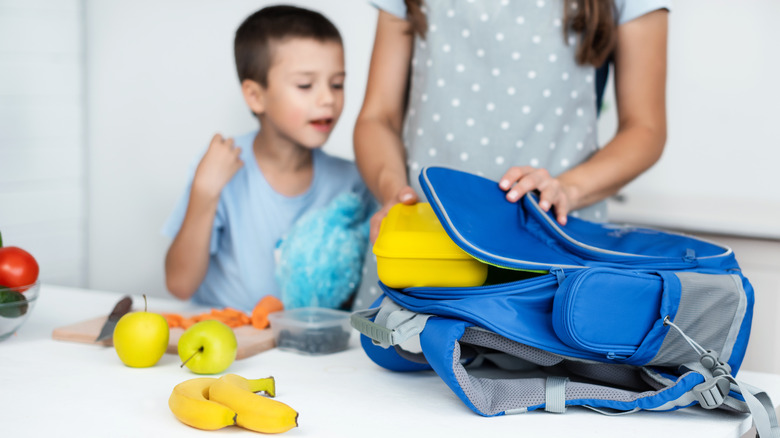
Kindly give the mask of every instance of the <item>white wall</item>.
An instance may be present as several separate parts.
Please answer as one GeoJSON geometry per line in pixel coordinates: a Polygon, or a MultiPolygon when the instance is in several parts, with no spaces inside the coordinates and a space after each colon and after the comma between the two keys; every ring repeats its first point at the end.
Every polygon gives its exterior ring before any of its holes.
{"type": "Polygon", "coordinates": [[[0,0],[0,229],[5,246],[18,246],[33,254],[41,267],[41,281],[67,285],[84,285],[86,280],[86,217],[83,74],[83,8],[80,0],[0,0]]]}
{"type": "MultiPolygon", "coordinates": [[[[88,209],[90,228],[88,283],[92,288],[158,295],[164,295],[163,259],[170,241],[160,235],[161,226],[184,188],[186,176],[195,156],[201,152],[216,131],[230,136],[256,129],[256,121],[243,104],[233,62],[232,42],[235,29],[246,16],[263,6],[277,2],[262,1],[166,0],[142,0],[130,2],[86,1],[88,94],[90,203],[88,209]]],[[[346,103],[342,119],[324,149],[336,155],[352,159],[351,132],[362,98],[377,12],[363,0],[309,1],[291,2],[318,10],[335,22],[344,37],[347,62],[346,103]]]]}
{"type": "MultiPolygon", "coordinates": [[[[776,0],[758,0],[737,3],[729,0],[681,0],[674,2],[670,20],[667,106],[668,110],[668,142],[661,161],[624,190],[627,205],[617,206],[610,218],[632,222],[647,221],[658,225],[684,228],[688,230],[780,239],[780,130],[777,125],[780,114],[780,58],[777,46],[780,35],[776,20],[780,15],[780,3],[776,0]]],[[[615,98],[607,97],[609,107],[600,120],[600,139],[605,140],[615,131],[615,98]]]]}

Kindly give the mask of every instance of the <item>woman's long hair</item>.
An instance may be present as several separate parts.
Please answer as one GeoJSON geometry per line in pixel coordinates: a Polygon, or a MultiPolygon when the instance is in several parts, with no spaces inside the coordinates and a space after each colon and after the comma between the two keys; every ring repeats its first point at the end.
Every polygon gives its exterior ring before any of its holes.
{"type": "MultiPolygon", "coordinates": [[[[569,33],[573,32],[581,34],[581,40],[575,55],[576,60],[580,65],[590,64],[598,67],[602,65],[612,52],[616,42],[616,25],[614,17],[614,0],[565,0],[567,4],[573,5],[565,8],[564,21],[564,38],[568,38],[569,33]]],[[[424,0],[405,0],[408,12],[407,18],[411,25],[412,31],[424,39],[428,26],[423,7],[424,0]]]]}

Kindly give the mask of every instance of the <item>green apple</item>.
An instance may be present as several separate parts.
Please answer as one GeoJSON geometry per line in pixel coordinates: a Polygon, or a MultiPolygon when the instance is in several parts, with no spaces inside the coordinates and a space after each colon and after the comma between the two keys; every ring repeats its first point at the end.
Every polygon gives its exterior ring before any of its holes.
{"type": "Polygon", "coordinates": [[[167,349],[170,332],[166,319],[159,314],[146,311],[146,305],[144,311],[130,312],[121,317],[116,326],[113,333],[113,344],[119,358],[125,365],[138,368],[151,367],[159,361],[167,349]]]}
{"type": "Polygon", "coordinates": [[[197,374],[215,374],[223,372],[232,364],[236,357],[237,351],[237,339],[232,329],[222,322],[215,320],[205,320],[196,323],[190,327],[183,333],[178,342],[178,354],[183,362],[181,366],[186,366],[193,372],[197,374]]]}

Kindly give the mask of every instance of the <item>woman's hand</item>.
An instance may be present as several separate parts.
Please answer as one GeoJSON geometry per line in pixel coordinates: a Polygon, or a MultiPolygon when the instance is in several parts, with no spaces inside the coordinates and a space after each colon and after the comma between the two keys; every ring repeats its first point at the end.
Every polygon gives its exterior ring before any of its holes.
{"type": "Polygon", "coordinates": [[[523,195],[534,190],[539,192],[539,206],[546,212],[554,207],[556,219],[561,225],[566,225],[568,213],[572,210],[574,203],[574,188],[565,184],[559,179],[552,176],[546,169],[527,166],[520,167],[514,166],[505,173],[499,181],[499,187],[507,192],[506,199],[510,202],[517,202],[523,195]]]}
{"type": "Polygon", "coordinates": [[[374,214],[370,220],[370,240],[372,244],[375,242],[378,236],[382,220],[386,217],[390,209],[395,205],[399,203],[407,205],[412,205],[418,202],[418,196],[410,186],[404,186],[398,193],[396,197],[386,204],[378,211],[374,214]]]}

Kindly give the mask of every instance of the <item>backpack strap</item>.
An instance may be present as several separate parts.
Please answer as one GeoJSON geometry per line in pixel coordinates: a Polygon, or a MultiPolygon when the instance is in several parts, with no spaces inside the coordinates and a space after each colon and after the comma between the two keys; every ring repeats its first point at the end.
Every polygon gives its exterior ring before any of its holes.
{"type": "Polygon", "coordinates": [[[421,333],[425,326],[427,321],[432,315],[414,312],[404,309],[386,296],[378,307],[353,312],[350,319],[350,324],[361,333],[372,339],[373,343],[383,348],[398,345],[421,333]]]}
{"type": "Polygon", "coordinates": [[[722,406],[726,406],[739,412],[751,414],[756,431],[758,436],[764,438],[780,438],[780,428],[772,401],[766,392],[746,383],[739,381],[729,373],[721,374],[716,369],[715,373],[700,363],[689,363],[681,366],[681,369],[687,369],[704,376],[704,381],[693,388],[690,392],[704,409],[714,409],[722,406]]]}
{"type": "Polygon", "coordinates": [[[739,388],[739,392],[743,397],[748,406],[748,409],[752,416],[759,437],[767,437],[776,438],[780,437],[780,428],[778,425],[778,420],[771,400],[768,394],[764,391],[743,382],[739,382],[734,377],[729,376],[730,381],[739,388]]]}
{"type": "Polygon", "coordinates": [[[740,394],[745,403],[726,403],[727,406],[752,415],[758,436],[765,438],[780,438],[780,428],[772,401],[766,392],[745,383],[737,381],[731,373],[730,366],[720,360],[717,353],[711,350],[706,350],[687,335],[666,317],[664,323],[677,331],[700,356],[698,362],[682,364],[681,369],[696,372],[704,377],[704,381],[693,388],[692,392],[701,406],[707,409],[719,408],[724,402],[736,400],[730,393],[740,394]]]}

